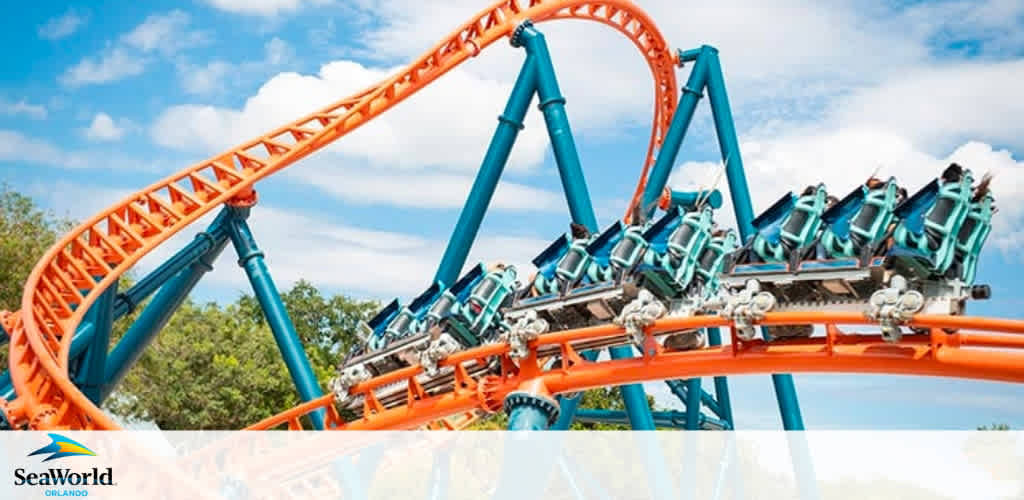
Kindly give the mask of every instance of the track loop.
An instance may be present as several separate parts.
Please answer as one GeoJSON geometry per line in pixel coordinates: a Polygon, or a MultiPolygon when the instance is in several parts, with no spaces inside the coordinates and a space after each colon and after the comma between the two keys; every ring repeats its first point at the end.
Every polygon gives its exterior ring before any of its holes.
{"type": "Polygon", "coordinates": [[[225,203],[245,203],[252,200],[254,184],[353,131],[415,93],[494,42],[505,37],[524,19],[540,22],[558,19],[580,19],[601,22],[626,35],[647,59],[655,84],[654,123],[645,167],[650,164],[655,147],[663,137],[676,105],[676,84],[673,53],[649,16],[628,0],[503,0],[484,10],[396,75],[363,91],[219,155],[185,169],[130,196],[84,222],[47,251],[26,282],[19,320],[10,331],[11,377],[32,426],[80,429],[112,429],[118,426],[77,389],[67,376],[71,339],[86,311],[101,293],[144,256],[213,209],[225,203]]]}

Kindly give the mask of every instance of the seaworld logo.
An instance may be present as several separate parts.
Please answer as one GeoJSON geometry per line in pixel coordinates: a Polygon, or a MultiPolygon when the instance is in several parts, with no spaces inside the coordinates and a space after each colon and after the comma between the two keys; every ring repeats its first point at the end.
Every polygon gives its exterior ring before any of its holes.
{"type": "Polygon", "coordinates": [[[57,434],[48,434],[52,441],[50,444],[31,453],[28,456],[40,455],[49,453],[51,455],[42,461],[44,462],[58,458],[81,455],[88,456],[97,456],[94,452],[83,445],[75,441],[57,434]]]}
{"type": "MultiPolygon", "coordinates": [[[[33,486],[114,486],[112,468],[107,467],[103,472],[94,467],[89,472],[79,472],[73,471],[69,468],[52,468],[39,472],[28,472],[23,468],[16,469],[14,473],[16,486],[26,485],[33,486]]],[[[48,445],[32,452],[27,456],[47,455],[43,462],[70,456],[96,456],[95,452],[78,442],[57,434],[49,434],[52,442],[48,445]]],[[[64,491],[48,490],[46,496],[87,496],[87,492],[83,490],[68,490],[64,491]]]]}

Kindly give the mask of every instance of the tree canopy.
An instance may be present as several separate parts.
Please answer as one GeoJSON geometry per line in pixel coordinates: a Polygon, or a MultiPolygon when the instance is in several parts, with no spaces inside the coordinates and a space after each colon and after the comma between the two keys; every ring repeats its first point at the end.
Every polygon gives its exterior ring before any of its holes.
{"type": "MultiPolygon", "coordinates": [[[[40,209],[31,198],[13,190],[4,182],[0,187],[0,310],[14,311],[19,309],[25,281],[39,258],[55,242],[57,237],[67,231],[72,225],[71,221],[59,218],[49,212],[40,209]]],[[[7,368],[7,349],[3,347],[0,351],[0,367],[7,368]]]]}
{"type": "MultiPolygon", "coordinates": [[[[298,404],[297,393],[258,303],[253,296],[245,294],[232,303],[222,306],[215,303],[199,304],[186,301],[124,379],[116,392],[104,406],[113,413],[131,419],[152,421],[162,429],[239,429],[298,404]]],[[[329,381],[343,352],[355,342],[355,325],[375,309],[374,303],[354,300],[340,295],[325,297],[308,282],[301,281],[282,295],[318,379],[324,387],[329,381]]]]}

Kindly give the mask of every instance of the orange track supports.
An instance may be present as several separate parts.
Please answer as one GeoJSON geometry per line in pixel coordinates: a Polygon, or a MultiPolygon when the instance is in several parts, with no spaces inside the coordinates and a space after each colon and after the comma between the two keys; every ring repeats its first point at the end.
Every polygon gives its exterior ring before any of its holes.
{"type": "Polygon", "coordinates": [[[80,392],[67,375],[71,336],[89,307],[103,291],[147,253],[215,207],[225,203],[249,203],[255,198],[253,184],[340,138],[404,100],[499,39],[508,36],[522,20],[582,19],[600,22],[618,30],[632,40],[648,61],[655,83],[654,121],[646,168],[676,106],[675,57],[650,17],[628,0],[502,0],[481,12],[398,74],[359,93],[201,163],[195,164],[134,194],[89,219],[54,245],[37,264],[27,281],[20,312],[11,329],[11,378],[19,396],[19,408],[33,428],[112,429],[118,426],[80,392]]]}
{"type": "MultiPolygon", "coordinates": [[[[593,388],[656,380],[705,376],[788,372],[811,373],[882,373],[970,378],[1024,383],[1024,321],[950,316],[916,316],[910,325],[929,330],[929,335],[908,335],[898,344],[885,343],[879,335],[843,334],[835,325],[863,325],[871,323],[863,315],[852,313],[769,313],[761,325],[826,324],[826,336],[767,343],[759,340],[694,351],[672,352],[655,349],[654,354],[639,358],[587,363],[579,357],[568,343],[620,333],[620,327],[604,326],[545,334],[532,343],[530,347],[559,345],[565,359],[573,360],[540,372],[534,356],[523,359],[517,369],[505,369],[502,377],[489,376],[478,381],[462,380],[460,389],[426,398],[409,399],[403,406],[387,409],[367,404],[363,418],[350,422],[331,420],[328,426],[335,429],[362,430],[414,428],[446,415],[478,409],[488,409],[526,381],[537,380],[553,393],[568,393],[593,388]],[[944,329],[966,329],[978,331],[947,333],[944,329]]],[[[270,429],[292,421],[318,408],[333,408],[333,396],[325,396],[253,425],[248,429],[270,429]]],[[[372,395],[375,388],[411,379],[422,370],[416,366],[380,376],[352,387],[351,393],[376,401],[372,395]]],[[[462,364],[501,355],[505,366],[509,367],[506,345],[488,345],[454,354],[440,364],[460,368],[462,364]]],[[[648,329],[648,333],[672,331],[703,326],[727,326],[728,322],[717,316],[662,319],[648,329]]]]}

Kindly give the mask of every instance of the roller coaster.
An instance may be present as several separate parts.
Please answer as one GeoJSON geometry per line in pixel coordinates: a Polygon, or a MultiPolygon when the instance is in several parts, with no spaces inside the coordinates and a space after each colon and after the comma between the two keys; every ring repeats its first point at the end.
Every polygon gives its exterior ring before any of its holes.
{"type": "Polygon", "coordinates": [[[996,211],[987,176],[978,180],[968,165],[950,165],[912,194],[895,179],[869,177],[840,200],[819,184],[784,196],[758,216],[754,215],[718,52],[713,46],[673,51],[648,14],[628,0],[502,0],[476,15],[400,72],[362,91],[150,185],[89,218],[53,245],[31,271],[19,311],[0,312],[1,339],[10,344],[9,371],[0,377],[1,425],[13,429],[117,429],[117,423],[99,407],[231,241],[262,308],[303,403],[247,427],[338,430],[458,428],[482,414],[506,411],[510,429],[566,429],[575,418],[581,390],[620,385],[627,411],[579,410],[586,421],[628,422],[633,428],[733,429],[727,374],[772,374],[784,428],[798,431],[804,426],[790,373],[886,373],[1024,382],[1024,321],[968,316],[967,303],[988,298],[991,289],[975,282],[976,266],[996,211]],[[524,51],[524,62],[436,274],[423,293],[405,303],[396,298],[360,327],[360,344],[339,360],[337,376],[328,382],[316,379],[247,220],[257,202],[256,184],[366,124],[501,39],[524,51]],[[547,43],[537,25],[566,18],[603,23],[629,38],[647,62],[654,82],[653,127],[637,186],[624,216],[601,230],[596,220],[547,43]],[[503,263],[466,265],[467,256],[535,94],[544,118],[573,225],[535,258],[532,276],[503,263]],[[707,94],[737,228],[722,228],[714,222],[724,197],[712,186],[697,192],[677,192],[665,187],[697,107],[707,94]],[[118,279],[142,258],[217,207],[221,210],[206,230],[128,290],[118,290],[118,279]],[[664,381],[685,406],[685,412],[650,412],[641,382],[664,381]],[[111,324],[145,302],[145,307],[123,337],[111,347],[111,324]],[[700,386],[703,376],[714,376],[714,395],[700,386]],[[681,88],[675,72],[690,67],[681,88]]]}

